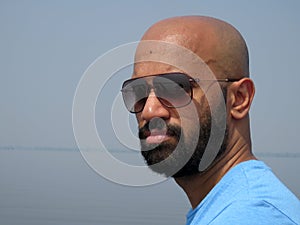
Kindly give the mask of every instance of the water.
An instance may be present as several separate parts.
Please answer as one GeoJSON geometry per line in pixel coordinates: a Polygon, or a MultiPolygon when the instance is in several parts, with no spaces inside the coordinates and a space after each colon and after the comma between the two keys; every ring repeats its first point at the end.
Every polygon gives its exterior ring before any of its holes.
{"type": "Polygon", "coordinates": [[[185,215],[189,207],[189,204],[183,192],[179,188],[171,179],[165,182],[159,184],[146,187],[127,187],[113,183],[102,178],[87,166],[79,152],[73,151],[0,150],[0,224],[11,225],[38,225],[42,224],[61,225],[73,225],[106,224],[110,225],[157,224],[184,224],[185,220],[185,215]]]}
{"type": "MultiPolygon", "coordinates": [[[[54,150],[16,150],[0,150],[0,224],[11,225],[38,225],[43,224],[48,225],[88,225],[92,224],[119,225],[131,225],[138,224],[149,225],[157,224],[168,225],[185,224],[185,215],[190,207],[185,195],[172,179],[162,183],[145,187],[129,187],[116,184],[106,180],[94,172],[85,162],[78,151],[54,150]]],[[[290,157],[277,157],[264,156],[263,159],[274,168],[275,173],[300,197],[298,173],[300,158],[290,157]]]]}

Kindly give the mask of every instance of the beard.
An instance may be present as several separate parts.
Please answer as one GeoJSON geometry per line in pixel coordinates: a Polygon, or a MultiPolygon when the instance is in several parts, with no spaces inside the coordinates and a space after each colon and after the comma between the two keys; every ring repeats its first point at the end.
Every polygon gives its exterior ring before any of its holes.
{"type": "MultiPolygon", "coordinates": [[[[211,128],[212,122],[211,110],[204,111],[204,117],[199,116],[200,127],[199,132],[199,138],[193,138],[185,137],[180,126],[170,124],[166,125],[162,119],[158,118],[154,118],[139,130],[139,135],[141,146],[141,153],[149,167],[154,171],[167,177],[181,177],[188,176],[200,173],[199,168],[200,163],[209,141],[211,135],[214,135],[211,128]],[[164,130],[166,130],[166,135],[172,139],[170,140],[164,141],[159,144],[149,144],[144,141],[153,128],[164,130]]],[[[214,161],[218,160],[224,153],[226,151],[228,138],[228,129],[226,124],[223,140],[215,158],[214,161]]],[[[222,115],[222,110],[216,110],[221,113],[221,114],[212,118],[215,120],[222,120],[222,115]]],[[[222,88],[225,101],[226,103],[226,89],[222,88]]],[[[217,126],[222,123],[219,121],[213,121],[217,126]]],[[[217,127],[218,130],[222,130],[225,128],[217,127]]]]}
{"type": "MultiPolygon", "coordinates": [[[[196,143],[188,142],[186,137],[182,133],[181,127],[177,125],[165,125],[165,129],[167,130],[166,134],[174,140],[172,141],[164,141],[159,144],[147,144],[144,140],[150,131],[148,123],[139,130],[139,137],[141,141],[141,153],[147,164],[153,171],[168,177],[175,177],[173,178],[188,176],[200,173],[199,169],[199,165],[208,144],[211,133],[211,116],[207,121],[201,123],[199,134],[199,137],[195,139],[196,143]],[[185,159],[188,162],[184,162],[185,159]]],[[[223,141],[215,159],[216,161],[224,153],[227,147],[228,131],[227,127],[226,127],[223,141]]],[[[160,124],[156,127],[161,127],[162,120],[155,118],[151,121],[151,125],[156,124],[160,124]]]]}

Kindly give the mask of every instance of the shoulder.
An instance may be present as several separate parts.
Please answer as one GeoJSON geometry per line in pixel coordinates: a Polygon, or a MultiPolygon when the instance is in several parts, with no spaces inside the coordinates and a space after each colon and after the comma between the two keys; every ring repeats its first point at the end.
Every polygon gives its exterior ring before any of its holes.
{"type": "Polygon", "coordinates": [[[263,225],[280,225],[285,224],[296,225],[300,223],[300,213],[296,211],[288,215],[286,214],[271,203],[267,201],[263,200],[247,199],[249,200],[243,200],[235,201],[230,204],[217,214],[213,220],[208,224],[215,225],[233,225],[237,224],[250,225],[256,224],[263,225]]]}
{"type": "Polygon", "coordinates": [[[265,225],[270,224],[274,225],[279,224],[300,224],[300,201],[286,188],[263,162],[257,161],[251,161],[242,163],[231,170],[225,176],[208,195],[194,211],[193,218],[193,225],[200,224],[225,225],[246,224],[260,224],[265,225]]]}

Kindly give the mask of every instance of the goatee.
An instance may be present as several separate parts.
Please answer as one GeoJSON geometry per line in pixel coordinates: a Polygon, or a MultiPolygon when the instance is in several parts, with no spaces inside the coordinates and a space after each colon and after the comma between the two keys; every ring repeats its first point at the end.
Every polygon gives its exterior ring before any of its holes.
{"type": "MultiPolygon", "coordinates": [[[[160,174],[170,177],[171,176],[175,178],[178,177],[188,176],[200,173],[199,169],[199,165],[206,148],[208,142],[211,134],[211,118],[202,123],[200,127],[199,137],[197,138],[185,137],[182,133],[182,129],[177,125],[168,124],[168,125],[163,124],[162,120],[154,118],[151,122],[151,127],[153,127],[166,130],[166,133],[171,140],[164,141],[158,144],[149,144],[145,141],[147,134],[151,133],[150,123],[147,124],[139,130],[139,137],[141,141],[141,146],[142,154],[146,162],[152,170],[160,174]]],[[[220,157],[225,150],[226,150],[228,133],[226,128],[222,145],[221,146],[216,158],[220,157]]]]}

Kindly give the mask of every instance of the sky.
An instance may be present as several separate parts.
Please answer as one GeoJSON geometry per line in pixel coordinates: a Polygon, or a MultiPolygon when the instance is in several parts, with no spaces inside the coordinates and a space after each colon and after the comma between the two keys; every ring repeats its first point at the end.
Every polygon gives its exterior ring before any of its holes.
{"type": "MultiPolygon", "coordinates": [[[[138,41],[147,28],[159,20],[173,16],[190,15],[203,15],[215,17],[227,21],[238,29],[246,40],[250,55],[250,74],[256,85],[256,94],[250,115],[253,145],[254,152],[269,154],[298,154],[300,100],[298,92],[300,83],[299,71],[300,33],[300,1],[296,0],[276,1],[268,0],[241,1],[237,0],[157,1],[73,1],[1,0],[0,5],[0,26],[1,30],[0,43],[0,106],[1,111],[0,122],[0,146],[72,148],[76,147],[72,124],[72,106],[76,89],[83,74],[96,59],[122,44],[138,41]]],[[[123,80],[130,77],[130,68],[126,68],[112,78],[99,96],[95,114],[98,132],[109,148],[122,148],[124,144],[116,137],[111,120],[112,103],[118,94],[123,80]]],[[[134,119],[129,117],[130,126],[135,127],[134,119]]]]}

